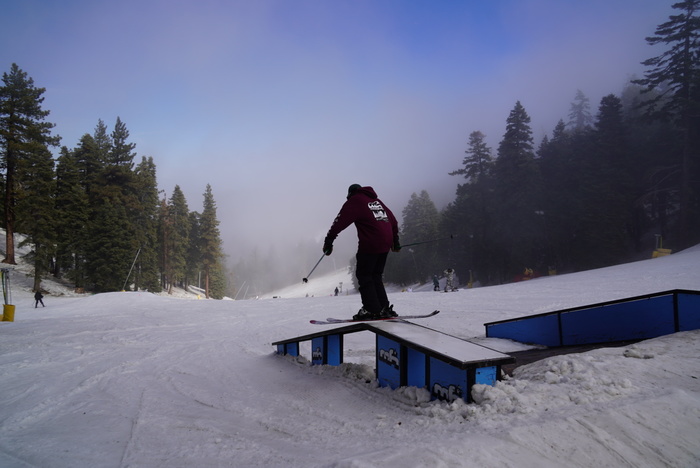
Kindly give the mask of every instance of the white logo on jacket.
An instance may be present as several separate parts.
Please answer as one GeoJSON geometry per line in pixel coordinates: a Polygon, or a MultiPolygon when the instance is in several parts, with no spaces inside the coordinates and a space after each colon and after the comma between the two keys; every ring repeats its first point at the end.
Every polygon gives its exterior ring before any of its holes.
{"type": "Polygon", "coordinates": [[[373,201],[369,203],[368,202],[368,206],[377,221],[388,221],[388,217],[384,208],[378,201],[373,201]]]}

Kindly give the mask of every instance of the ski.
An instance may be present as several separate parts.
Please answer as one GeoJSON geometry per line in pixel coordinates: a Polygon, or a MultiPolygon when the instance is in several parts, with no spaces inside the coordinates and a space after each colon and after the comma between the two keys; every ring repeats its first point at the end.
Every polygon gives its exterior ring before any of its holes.
{"type": "Polygon", "coordinates": [[[402,315],[397,317],[376,319],[366,320],[342,319],[334,318],[329,318],[326,320],[310,320],[310,324],[323,325],[331,324],[348,323],[373,322],[389,321],[426,318],[433,316],[439,313],[439,310],[436,310],[428,314],[418,315],[402,315]]]}

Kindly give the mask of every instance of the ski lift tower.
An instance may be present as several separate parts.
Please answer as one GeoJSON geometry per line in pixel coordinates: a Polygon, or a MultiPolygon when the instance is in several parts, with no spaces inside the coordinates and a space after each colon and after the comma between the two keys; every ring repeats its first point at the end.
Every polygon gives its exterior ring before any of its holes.
{"type": "Polygon", "coordinates": [[[0,281],[2,285],[3,299],[3,308],[2,321],[13,322],[14,320],[15,306],[11,304],[12,300],[11,298],[10,277],[10,271],[14,269],[13,265],[2,263],[0,263],[0,281]]]}

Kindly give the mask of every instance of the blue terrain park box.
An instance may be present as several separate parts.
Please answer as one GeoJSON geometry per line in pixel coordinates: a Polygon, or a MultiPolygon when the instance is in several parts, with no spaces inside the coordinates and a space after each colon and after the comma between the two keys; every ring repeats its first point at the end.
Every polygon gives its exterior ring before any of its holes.
{"type": "Polygon", "coordinates": [[[485,324],[487,337],[511,339],[526,343],[533,343],[552,347],[588,344],[608,343],[652,338],[682,331],[700,329],[700,292],[689,290],[672,290],[657,293],[612,301],[490,323],[485,324]]]}
{"type": "Polygon", "coordinates": [[[462,399],[466,402],[471,402],[471,386],[477,383],[493,385],[499,380],[501,365],[515,362],[512,357],[436,330],[403,321],[358,323],[313,334],[272,343],[280,354],[298,355],[300,341],[311,341],[311,364],[316,365],[340,365],[343,360],[343,338],[345,334],[371,330],[375,335],[375,357],[377,384],[394,389],[405,386],[424,388],[431,392],[432,398],[447,401],[462,399]]]}
{"type": "MultiPolygon", "coordinates": [[[[476,384],[494,385],[501,377],[501,366],[516,361],[513,357],[445,333],[405,321],[381,321],[358,323],[313,334],[275,342],[278,354],[299,356],[299,342],[311,340],[312,346],[312,365],[340,365],[343,361],[343,338],[345,334],[369,330],[375,334],[376,372],[378,385],[394,389],[404,386],[412,386],[429,390],[433,398],[450,402],[460,398],[471,403],[471,388],[476,384]]],[[[681,331],[700,329],[700,291],[674,290],[494,322],[485,324],[487,337],[510,339],[525,343],[535,343],[551,347],[645,339],[681,331]]]]}

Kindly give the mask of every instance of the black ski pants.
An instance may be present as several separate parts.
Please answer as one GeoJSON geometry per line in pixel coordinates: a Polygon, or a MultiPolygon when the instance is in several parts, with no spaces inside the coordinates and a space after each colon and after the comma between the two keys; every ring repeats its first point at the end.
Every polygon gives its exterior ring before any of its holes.
{"type": "Polygon", "coordinates": [[[389,301],[383,283],[383,275],[388,253],[374,254],[357,252],[356,257],[356,271],[363,308],[369,312],[377,314],[385,307],[389,307],[389,301]]]}

